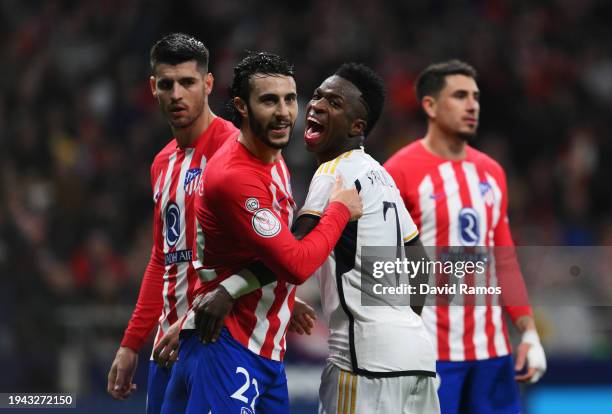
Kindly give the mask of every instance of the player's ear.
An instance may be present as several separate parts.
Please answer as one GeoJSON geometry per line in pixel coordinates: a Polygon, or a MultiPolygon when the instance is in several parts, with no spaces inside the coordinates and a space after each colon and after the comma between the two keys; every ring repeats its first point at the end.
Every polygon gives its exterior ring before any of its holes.
{"type": "Polygon", "coordinates": [[[364,119],[360,118],[357,118],[352,122],[350,132],[350,136],[363,136],[367,123],[364,119]]]}
{"type": "Polygon", "coordinates": [[[150,83],[151,92],[155,99],[157,96],[156,81],[155,76],[151,75],[149,79],[150,83]]]}
{"type": "Polygon", "coordinates": [[[424,96],[421,103],[423,110],[429,118],[436,118],[436,101],[434,97],[430,96],[424,96]]]}
{"type": "Polygon", "coordinates": [[[210,72],[206,74],[204,80],[205,87],[205,91],[206,95],[209,95],[212,91],[214,83],[214,76],[210,72]]]}
{"type": "Polygon", "coordinates": [[[248,116],[248,110],[247,106],[245,102],[242,98],[238,97],[234,97],[233,99],[233,103],[238,112],[240,113],[243,118],[247,118],[248,116]]]}

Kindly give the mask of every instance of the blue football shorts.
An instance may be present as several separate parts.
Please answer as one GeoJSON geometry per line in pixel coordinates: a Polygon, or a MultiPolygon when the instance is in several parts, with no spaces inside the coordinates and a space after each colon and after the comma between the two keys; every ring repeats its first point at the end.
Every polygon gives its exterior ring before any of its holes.
{"type": "Polygon", "coordinates": [[[438,361],[436,365],[438,375],[440,379],[440,385],[438,392],[442,414],[476,413],[481,414],[517,414],[521,412],[520,397],[518,385],[514,378],[514,366],[512,356],[507,356],[476,361],[438,361]]]}
{"type": "Polygon", "coordinates": [[[163,414],[185,413],[189,414],[202,413],[222,414],[226,413],[247,414],[289,414],[289,402],[286,377],[283,363],[262,357],[252,352],[233,338],[225,327],[216,343],[202,344],[193,329],[181,332],[178,362],[174,365],[172,375],[165,394],[162,410],[163,414]]]}

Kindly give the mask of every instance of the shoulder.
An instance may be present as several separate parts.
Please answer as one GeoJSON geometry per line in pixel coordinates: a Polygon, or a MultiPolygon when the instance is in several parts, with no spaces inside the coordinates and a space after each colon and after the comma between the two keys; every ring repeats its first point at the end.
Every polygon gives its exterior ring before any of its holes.
{"type": "Polygon", "coordinates": [[[233,123],[220,117],[216,117],[211,126],[213,130],[214,136],[219,139],[224,140],[230,137],[236,136],[240,131],[235,127],[233,123]]]}
{"type": "Polygon", "coordinates": [[[244,192],[254,188],[266,188],[265,183],[259,170],[243,157],[238,148],[241,144],[237,142],[231,142],[221,148],[215,155],[208,164],[205,170],[205,184],[207,193],[213,192],[213,195],[220,195],[231,196],[232,194],[244,192]]]}
{"type": "Polygon", "coordinates": [[[482,168],[487,172],[493,175],[497,179],[505,179],[505,172],[503,168],[497,161],[487,154],[468,145],[468,157],[476,164],[482,168]]]}
{"type": "Polygon", "coordinates": [[[414,141],[402,148],[389,158],[383,165],[384,169],[388,172],[402,192],[410,191],[408,187],[416,186],[439,162],[433,158],[427,151],[422,143],[422,138],[414,141]]]}
{"type": "Polygon", "coordinates": [[[239,131],[232,123],[220,117],[216,117],[210,125],[205,133],[206,137],[204,144],[205,148],[206,148],[213,153],[217,151],[225,145],[230,140],[238,135],[239,131]]]}
{"type": "Polygon", "coordinates": [[[321,164],[316,171],[313,178],[321,176],[335,177],[339,172],[348,179],[355,173],[359,172],[359,165],[363,164],[364,157],[359,156],[365,154],[360,150],[352,150],[346,152],[331,160],[321,164]]]}
{"type": "Polygon", "coordinates": [[[424,150],[423,146],[420,139],[418,139],[405,146],[399,150],[388,159],[384,164],[384,168],[393,168],[397,167],[406,162],[421,156],[424,150]]]}
{"type": "Polygon", "coordinates": [[[159,169],[164,167],[168,162],[171,155],[176,152],[177,144],[176,140],[172,138],[165,146],[165,147],[156,154],[151,165],[151,171],[159,170],[159,169]]]}

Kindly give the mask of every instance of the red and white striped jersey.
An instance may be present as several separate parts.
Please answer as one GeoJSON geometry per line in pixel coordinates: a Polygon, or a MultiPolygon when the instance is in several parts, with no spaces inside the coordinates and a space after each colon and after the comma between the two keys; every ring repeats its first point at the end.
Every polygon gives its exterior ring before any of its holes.
{"type": "MultiPolygon", "coordinates": [[[[289,172],[281,156],[273,163],[264,163],[253,155],[235,138],[218,152],[207,168],[203,184],[203,197],[197,197],[195,209],[198,226],[201,226],[203,247],[197,246],[197,262],[201,264],[200,277],[205,279],[197,289],[198,294],[207,292],[217,287],[220,282],[258,259],[276,275],[276,281],[239,298],[225,321],[225,325],[233,337],[251,351],[267,359],[282,360],[285,352],[285,337],[295,298],[295,285],[304,282],[325,260],[337,242],[349,218],[349,210],[338,202],[331,203],[317,227],[301,241],[296,240],[290,231],[296,205],[292,197],[289,172]]],[[[194,329],[193,311],[188,313],[182,329],[194,329]]]]}
{"type": "Polygon", "coordinates": [[[154,205],[153,246],[149,262],[142,281],[138,301],[120,345],[139,350],[153,328],[158,321],[156,343],[176,320],[185,315],[193,300],[197,277],[192,265],[192,249],[195,231],[194,199],[207,162],[220,147],[232,136],[236,136],[238,132],[232,123],[217,116],[190,147],[180,148],[174,138],[156,156],[151,167],[151,178],[154,205]]]}
{"type": "MultiPolygon", "coordinates": [[[[467,157],[459,161],[451,161],[432,154],[425,147],[422,140],[417,140],[397,152],[384,165],[397,184],[407,208],[418,227],[422,243],[426,246],[513,246],[507,215],[508,203],[505,174],[501,166],[485,154],[467,145],[467,157]]],[[[438,360],[450,361],[481,360],[506,355],[512,352],[501,307],[494,304],[485,306],[428,306],[423,309],[422,316],[428,329],[434,337],[438,360]]],[[[531,314],[530,306],[504,306],[514,322],[522,316],[531,314]]]]}

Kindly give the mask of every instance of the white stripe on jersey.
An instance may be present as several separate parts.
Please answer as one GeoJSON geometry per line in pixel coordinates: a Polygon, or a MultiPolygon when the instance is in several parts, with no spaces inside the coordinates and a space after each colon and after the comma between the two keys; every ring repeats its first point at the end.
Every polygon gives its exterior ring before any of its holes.
{"type": "Polygon", "coordinates": [[[269,322],[267,316],[270,309],[275,299],[274,289],[276,288],[278,282],[273,282],[261,288],[262,292],[262,296],[258,302],[254,313],[257,320],[255,327],[249,338],[248,349],[259,355],[264,344],[266,336],[269,326],[269,322]]]}
{"type": "Polygon", "coordinates": [[[158,177],[154,186],[153,195],[153,199],[154,203],[156,203],[159,196],[158,194],[159,194],[161,184],[163,175],[163,171],[162,173],[161,171],[158,177]]]}
{"type": "Polygon", "coordinates": [[[418,188],[419,196],[419,205],[421,213],[420,221],[421,225],[420,236],[423,246],[436,246],[436,236],[437,232],[436,225],[436,202],[434,198],[434,187],[430,175],[426,175],[418,188]],[[427,217],[424,215],[428,214],[427,217]]]}
{"type": "Polygon", "coordinates": [[[446,200],[448,212],[448,222],[450,223],[448,231],[449,237],[447,246],[461,246],[459,234],[459,226],[451,225],[456,222],[462,207],[459,187],[451,162],[447,162],[442,164],[438,167],[440,175],[443,181],[444,190],[446,195],[446,200]]]}
{"type": "MultiPolygon", "coordinates": [[[[486,359],[491,357],[488,351],[488,337],[486,333],[486,314],[487,306],[473,306],[474,324],[474,331],[473,340],[476,359],[486,359]]],[[[480,287],[485,285],[476,283],[480,287]]]]}
{"type": "MultiPolygon", "coordinates": [[[[469,191],[473,209],[476,210],[480,218],[479,225],[479,233],[482,239],[479,242],[479,244],[487,245],[487,225],[488,227],[486,207],[480,192],[480,179],[475,164],[468,162],[463,162],[462,165],[469,191]]],[[[486,359],[490,357],[488,350],[488,337],[486,333],[486,306],[477,306],[473,308],[474,331],[472,340],[474,344],[475,355],[477,359],[486,359]]],[[[475,283],[476,286],[485,286],[486,278],[486,274],[476,274],[475,283]]],[[[477,305],[486,305],[485,297],[478,297],[477,305]]]]}
{"type": "Polygon", "coordinates": [[[293,223],[294,213],[295,208],[297,207],[294,202],[292,196],[292,191],[288,172],[284,162],[280,162],[281,170],[283,176],[283,180],[280,181],[280,183],[287,183],[281,187],[285,192],[285,195],[292,201],[287,204],[288,218],[288,225],[290,229],[293,223]]]}
{"type": "MultiPolygon", "coordinates": [[[[181,232],[179,240],[176,246],[176,250],[185,250],[193,247],[187,245],[187,219],[185,215],[187,209],[184,182],[188,170],[189,170],[193,156],[195,152],[195,148],[187,148],[185,151],[185,158],[182,164],[180,174],[178,179],[177,188],[176,201],[179,206],[181,213],[181,232]]],[[[176,264],[177,268],[177,276],[175,290],[175,296],[177,300],[176,305],[177,315],[183,315],[188,311],[187,295],[188,285],[187,274],[190,266],[190,262],[182,262],[176,264]]],[[[188,219],[193,220],[193,216],[188,219]]]]}
{"type": "Polygon", "coordinates": [[[284,162],[282,162],[280,163],[284,179],[284,180],[287,184],[286,189],[286,194],[292,194],[292,190],[290,181],[289,176],[289,172],[288,174],[287,168],[284,162]]]}
{"type": "MultiPolygon", "coordinates": [[[[167,241],[167,231],[168,233],[167,224],[165,218],[165,211],[169,202],[172,173],[177,156],[176,151],[170,155],[167,167],[162,190],[161,203],[159,214],[160,214],[160,219],[163,225],[162,236],[164,248],[163,247],[164,254],[168,252],[169,248],[167,241]]],[[[164,275],[164,283],[163,292],[164,304],[159,321],[166,321],[166,317],[168,310],[167,301],[168,285],[165,281],[167,280],[169,266],[167,266],[164,275]]],[[[161,327],[164,332],[168,329],[168,324],[166,323],[161,327]]]]}
{"type": "Polygon", "coordinates": [[[169,197],[171,184],[171,179],[172,173],[177,156],[176,151],[170,155],[163,186],[162,195],[162,200],[159,215],[160,213],[160,218],[163,224],[163,231],[162,236],[164,240],[164,254],[168,251],[169,247],[167,244],[167,236],[166,238],[167,231],[165,218],[164,216],[167,205],[169,201],[169,197]]]}
{"type": "MultiPolygon", "coordinates": [[[[495,201],[493,210],[492,229],[496,227],[500,218],[502,194],[501,190],[497,182],[490,174],[486,173],[486,178],[492,188],[495,195],[495,201]]],[[[505,219],[504,217],[500,219],[505,219]]]]}
{"type": "MultiPolygon", "coordinates": [[[[487,180],[491,186],[495,195],[495,201],[493,209],[492,227],[496,226],[500,219],[506,219],[500,217],[501,211],[501,206],[502,194],[500,189],[496,181],[493,177],[486,173],[487,180]]],[[[497,286],[497,280],[495,266],[495,258],[493,257],[492,263],[490,267],[490,286],[497,286]]],[[[493,295],[492,300],[492,304],[499,304],[498,296],[493,295]]],[[[492,237],[489,244],[494,247],[494,241],[492,237]]]]}
{"type": "Polygon", "coordinates": [[[273,180],[279,187],[283,192],[285,195],[289,194],[285,186],[283,181],[280,176],[277,170],[276,166],[273,166],[271,170],[271,176],[273,180]]]}
{"type": "Polygon", "coordinates": [[[280,352],[283,347],[281,347],[281,342],[285,335],[286,327],[289,322],[291,315],[291,311],[289,308],[288,301],[290,297],[292,292],[295,288],[295,285],[290,284],[286,282],[287,293],[281,306],[277,314],[280,322],[278,330],[276,334],[273,339],[274,348],[272,352],[271,359],[276,360],[280,360],[280,352]]]}
{"type": "MultiPolygon", "coordinates": [[[[448,310],[450,330],[449,335],[450,360],[465,360],[463,339],[464,333],[464,316],[465,310],[461,299],[455,304],[458,306],[449,306],[448,310]]],[[[441,164],[438,168],[443,182],[444,189],[446,196],[446,202],[448,211],[449,223],[454,223],[458,217],[462,206],[459,186],[455,174],[452,164],[449,162],[441,164]]],[[[449,225],[448,232],[449,235],[448,246],[460,246],[459,226],[449,225]]]]}
{"type": "Polygon", "coordinates": [[[276,195],[276,190],[277,192],[276,186],[272,183],[271,182],[269,187],[272,197],[272,207],[279,217],[282,217],[281,212],[280,204],[278,203],[278,199],[276,195]]]}
{"type": "MultiPolygon", "coordinates": [[[[291,193],[287,191],[289,187],[285,186],[284,182],[281,178],[275,165],[271,170],[271,176],[274,183],[276,183],[284,194],[283,195],[289,199],[291,199],[291,193]]],[[[281,215],[281,210],[280,205],[277,200],[276,192],[276,188],[272,183],[270,186],[273,198],[273,206],[279,215],[281,215]]],[[[288,201],[286,204],[287,208],[288,216],[288,227],[291,228],[293,221],[294,207],[292,203],[288,201]]],[[[289,183],[288,177],[285,173],[284,165],[281,163],[283,175],[284,175],[285,182],[289,183]]]]}
{"type": "Polygon", "coordinates": [[[464,316],[465,310],[464,306],[448,306],[449,324],[451,328],[448,336],[449,340],[450,358],[451,361],[460,361],[465,360],[464,345],[463,341],[464,333],[464,316]]]}
{"type": "Polygon", "coordinates": [[[495,335],[494,342],[496,351],[499,356],[503,355],[507,355],[510,351],[507,347],[506,341],[503,328],[502,313],[502,308],[499,306],[492,306],[492,320],[495,327],[495,335]]]}

